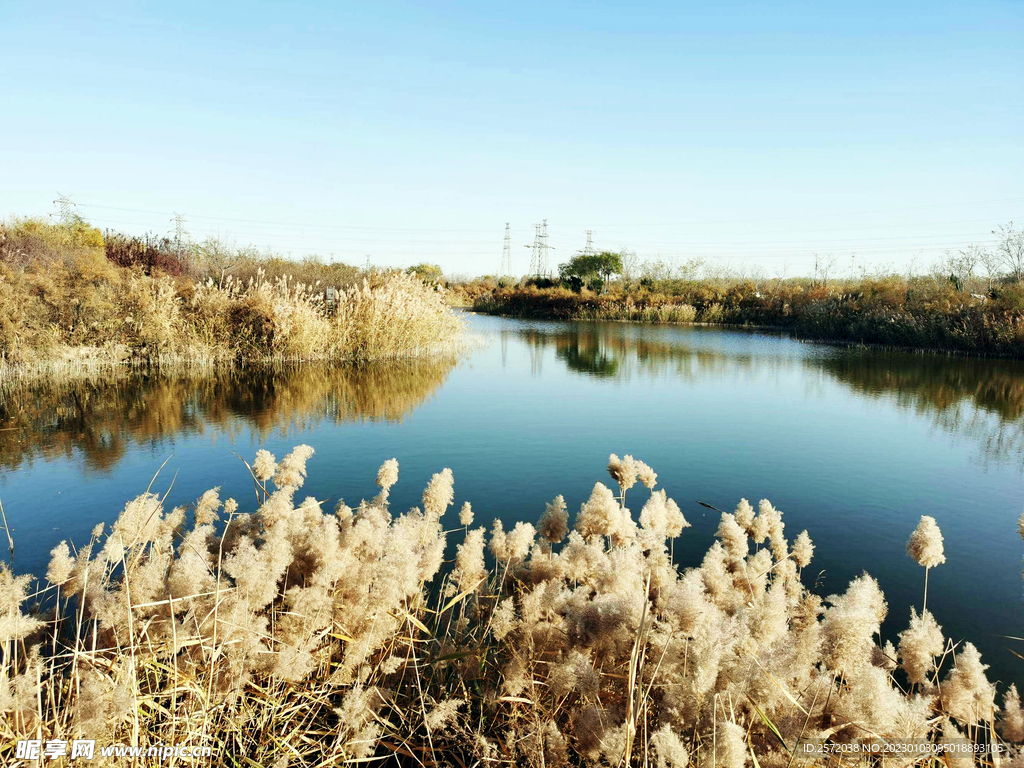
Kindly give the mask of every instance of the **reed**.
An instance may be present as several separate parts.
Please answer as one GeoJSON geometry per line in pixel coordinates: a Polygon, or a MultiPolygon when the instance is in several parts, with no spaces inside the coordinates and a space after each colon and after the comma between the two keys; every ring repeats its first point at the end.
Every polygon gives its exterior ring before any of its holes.
{"type": "MultiPolygon", "coordinates": [[[[108,233],[115,254],[105,253],[101,234],[86,226],[64,227],[31,220],[16,220],[0,226],[0,380],[23,374],[96,372],[106,366],[210,365],[226,361],[384,360],[451,352],[458,346],[463,324],[445,302],[443,289],[400,271],[370,273],[343,286],[298,282],[285,273],[272,276],[259,264],[246,280],[222,273],[197,282],[194,268],[171,274],[160,269],[168,255],[143,244],[125,243],[108,233]]],[[[267,261],[276,270],[281,264],[267,261]]]]}
{"type": "MultiPolygon", "coordinates": [[[[300,497],[312,448],[301,446],[280,460],[262,450],[248,467],[256,500],[247,511],[212,488],[190,508],[168,508],[151,490],[130,501],[109,530],[100,525],[78,549],[61,542],[40,585],[0,567],[0,755],[9,761],[18,738],[93,738],[103,743],[211,747],[219,764],[280,766],[337,764],[714,766],[875,765],[875,759],[849,753],[806,757],[804,741],[843,745],[912,739],[931,744],[1000,744],[1013,750],[1024,735],[1024,715],[1015,686],[998,698],[974,645],[953,646],[930,612],[910,609],[909,625],[895,644],[879,640],[888,606],[874,579],[864,573],[842,595],[816,596],[800,579],[815,550],[806,531],[788,543],[783,514],[766,500],[722,514],[716,541],[701,561],[681,570],[671,559],[672,542],[688,528],[681,510],[658,486],[656,471],[630,456],[609,458],[610,487],[598,482],[573,522],[561,496],[550,503],[538,522],[476,527],[468,503],[458,514],[461,542],[446,563],[454,490],[450,469],[433,475],[418,507],[400,514],[390,508],[389,493],[399,477],[398,461],[388,460],[377,475],[378,495],[352,508],[300,497]]],[[[946,760],[917,754],[893,764],[938,766],[946,760]]],[[[989,757],[971,757],[965,764],[996,764],[989,757]]],[[[920,533],[910,549],[920,561],[920,533]]]]}

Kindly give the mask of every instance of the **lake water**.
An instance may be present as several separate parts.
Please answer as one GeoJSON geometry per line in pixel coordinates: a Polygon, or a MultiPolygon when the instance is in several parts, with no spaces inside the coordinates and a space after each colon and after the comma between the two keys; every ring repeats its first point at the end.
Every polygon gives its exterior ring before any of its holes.
{"type": "MultiPolygon", "coordinates": [[[[731,512],[740,498],[767,499],[783,511],[789,539],[806,527],[818,549],[803,578],[823,595],[844,591],[849,580],[866,570],[878,579],[891,607],[883,638],[894,640],[921,599],[924,573],[904,552],[905,541],[923,513],[935,516],[945,536],[947,562],[929,575],[929,606],[950,637],[975,641],[996,680],[1024,683],[1024,643],[1001,636],[1024,636],[1021,565],[1024,546],[1015,529],[1024,503],[1024,369],[1022,363],[834,348],[775,336],[717,329],[606,323],[525,322],[469,315],[469,330],[479,342],[463,359],[368,367],[226,372],[210,376],[135,377],[72,384],[20,386],[4,393],[0,409],[0,495],[16,540],[15,567],[20,572],[44,573],[50,549],[63,539],[84,543],[96,521],[112,522],[128,499],[144,491],[161,464],[168,462],[154,485],[173,504],[187,504],[213,485],[253,509],[252,483],[242,462],[263,446],[280,457],[299,442],[316,448],[303,494],[353,504],[375,494],[374,473],[392,455],[400,461],[400,481],[392,492],[392,509],[414,506],[431,474],[447,466],[454,471],[456,496],[450,524],[463,500],[471,500],[479,522],[537,520],[546,502],[561,492],[574,514],[597,480],[611,483],[604,469],[609,453],[631,454],[651,464],[692,525],[675,544],[676,559],[696,565],[712,541],[719,515],[695,503],[699,500],[731,512]]],[[[637,509],[644,492],[631,491],[637,509]]]]}

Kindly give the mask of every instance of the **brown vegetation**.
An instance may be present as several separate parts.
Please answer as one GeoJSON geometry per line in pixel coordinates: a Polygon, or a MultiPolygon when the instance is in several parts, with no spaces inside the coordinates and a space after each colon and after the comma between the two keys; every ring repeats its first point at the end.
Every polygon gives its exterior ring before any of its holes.
{"type": "MultiPolygon", "coordinates": [[[[109,532],[98,526],[90,543],[74,552],[65,542],[54,549],[45,587],[33,592],[30,579],[0,568],[0,745],[8,759],[18,738],[93,738],[106,743],[211,747],[220,763],[255,765],[325,765],[348,761],[457,765],[762,766],[875,764],[876,759],[837,750],[878,741],[1008,747],[1024,739],[1024,715],[1014,686],[998,697],[974,645],[954,646],[928,610],[909,609],[909,626],[898,637],[882,642],[879,628],[889,609],[875,581],[864,573],[843,594],[820,598],[800,578],[815,549],[806,531],[788,540],[782,514],[766,500],[722,514],[716,541],[698,566],[680,572],[671,560],[672,541],[688,527],[679,507],[658,488],[654,470],[629,456],[608,461],[615,491],[598,482],[571,527],[564,499],[554,498],[536,524],[475,528],[468,503],[458,515],[465,532],[452,567],[443,567],[448,535],[441,524],[455,497],[450,469],[433,475],[420,507],[396,516],[387,503],[399,469],[394,459],[381,466],[374,500],[328,512],[313,498],[298,499],[312,448],[301,446],[280,461],[260,450],[250,468],[259,505],[249,514],[211,489],[190,509],[167,510],[152,492],[131,500],[109,532]],[[816,757],[797,754],[804,742],[831,744],[837,752],[816,757]]],[[[942,566],[944,543],[934,522],[924,517],[907,550],[925,568],[942,566]]],[[[946,765],[926,752],[887,759],[891,765],[946,765]]],[[[991,756],[958,755],[956,765],[992,764],[991,756]]]]}
{"type": "MultiPolygon", "coordinates": [[[[217,277],[196,281],[197,269],[152,244],[108,234],[106,251],[101,233],[85,224],[57,225],[31,220],[15,220],[0,227],[0,364],[30,369],[58,360],[88,359],[106,362],[211,362],[221,360],[367,360],[413,356],[450,348],[462,327],[445,303],[442,291],[402,272],[369,273],[347,286],[299,282],[284,273],[273,278],[261,265],[245,280],[223,269],[217,277]]],[[[265,266],[281,266],[270,259],[265,266]]]]}
{"type": "Polygon", "coordinates": [[[627,292],[613,290],[601,295],[585,290],[577,293],[564,288],[502,287],[479,297],[473,305],[476,311],[519,317],[590,320],[628,320],[646,322],[689,322],[789,329],[803,338],[986,354],[997,356],[1024,357],[1024,286],[1016,284],[999,285],[989,296],[959,292],[949,282],[894,277],[831,286],[809,285],[804,281],[781,281],[770,287],[758,288],[752,283],[719,284],[695,282],[670,294],[641,289],[627,292]]]}

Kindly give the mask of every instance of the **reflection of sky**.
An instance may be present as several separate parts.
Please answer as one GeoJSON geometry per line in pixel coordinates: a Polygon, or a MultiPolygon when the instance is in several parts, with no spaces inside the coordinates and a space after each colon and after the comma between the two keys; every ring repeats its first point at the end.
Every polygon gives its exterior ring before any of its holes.
{"type": "MultiPolygon", "coordinates": [[[[586,326],[581,339],[563,331],[571,326],[471,317],[473,330],[494,339],[452,370],[439,388],[397,422],[318,422],[294,427],[288,436],[243,426],[233,435],[215,431],[135,444],[107,473],[83,472],[76,458],[34,463],[3,478],[0,490],[18,542],[18,569],[42,571],[45,552],[66,536],[82,542],[97,519],[111,520],[129,496],[143,491],[156,467],[172,456],[156,487],[164,491],[176,474],[169,501],[184,504],[215,484],[251,510],[253,488],[239,459],[264,446],[280,456],[299,441],[317,448],[304,494],[352,503],[374,494],[373,478],[381,461],[396,455],[402,471],[393,495],[395,510],[415,505],[430,474],[448,465],[455,472],[456,506],[470,499],[482,524],[494,518],[536,520],[547,501],[561,492],[574,513],[597,480],[608,481],[604,468],[609,453],[631,453],[651,464],[694,526],[675,545],[682,562],[695,562],[709,545],[718,519],[695,500],[732,510],[739,498],[770,498],[784,513],[790,540],[806,527],[819,548],[807,575],[812,581],[821,569],[824,594],[836,593],[865,568],[882,582],[894,620],[885,626],[886,640],[905,626],[911,604],[919,605],[924,573],[902,551],[921,513],[935,516],[945,535],[948,563],[931,572],[929,606],[954,639],[973,638],[999,677],[1024,681],[998,634],[1024,636],[1020,565],[1024,544],[1015,533],[1022,502],[1019,461],[985,461],[981,443],[963,425],[979,430],[1018,428],[1017,422],[974,406],[974,393],[993,389],[982,380],[997,369],[1009,400],[1022,367],[998,361],[964,361],[841,350],[777,337],[711,329],[602,324],[586,326]],[[954,428],[944,422],[958,408],[961,415],[954,428]],[[598,371],[586,372],[586,360],[593,358],[598,371]],[[949,403],[944,412],[931,403],[949,403]]],[[[637,487],[626,498],[636,512],[647,492],[637,487]]]]}

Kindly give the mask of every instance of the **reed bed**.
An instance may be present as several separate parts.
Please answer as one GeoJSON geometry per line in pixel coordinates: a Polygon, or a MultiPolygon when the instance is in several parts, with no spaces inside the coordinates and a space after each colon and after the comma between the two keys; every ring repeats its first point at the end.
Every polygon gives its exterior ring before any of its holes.
{"type": "MultiPolygon", "coordinates": [[[[189,508],[168,509],[152,489],[129,502],[109,531],[100,525],[78,549],[61,542],[41,583],[0,568],[0,755],[10,764],[17,739],[88,738],[107,743],[212,747],[215,764],[277,766],[363,765],[706,766],[876,765],[878,759],[849,753],[805,757],[802,744],[811,741],[846,749],[874,740],[1002,746],[1004,765],[1022,763],[1010,753],[1024,736],[1024,715],[1015,686],[998,695],[973,644],[948,641],[931,611],[907,607],[908,629],[882,644],[879,628],[889,608],[875,580],[864,573],[840,595],[816,596],[801,579],[815,552],[807,531],[788,539],[782,513],[765,500],[722,515],[716,541],[700,563],[681,570],[672,562],[672,543],[688,526],[679,506],[658,488],[655,470],[629,456],[609,458],[610,487],[598,482],[572,522],[563,497],[556,497],[533,523],[477,527],[468,502],[455,514],[452,472],[434,474],[418,507],[397,515],[388,500],[398,477],[398,461],[386,461],[377,474],[378,495],[352,508],[340,502],[333,510],[300,493],[313,448],[301,446],[280,460],[262,450],[249,465],[254,497],[222,500],[213,488],[189,508]],[[445,561],[450,535],[458,539],[453,561],[445,561]]],[[[924,517],[908,543],[908,552],[927,572],[945,561],[941,531],[924,517]]],[[[995,765],[998,759],[896,754],[885,765],[995,765]]]]}
{"type": "Polygon", "coordinates": [[[86,225],[67,227],[26,220],[0,225],[0,379],[24,374],[91,375],[109,366],[170,365],[207,366],[226,361],[383,360],[452,352],[458,344],[463,325],[447,304],[443,288],[399,271],[370,272],[344,286],[297,282],[284,273],[272,277],[260,266],[244,280],[229,274],[198,280],[191,273],[170,274],[159,269],[162,261],[125,266],[117,256],[105,252],[102,235],[86,225]]]}

